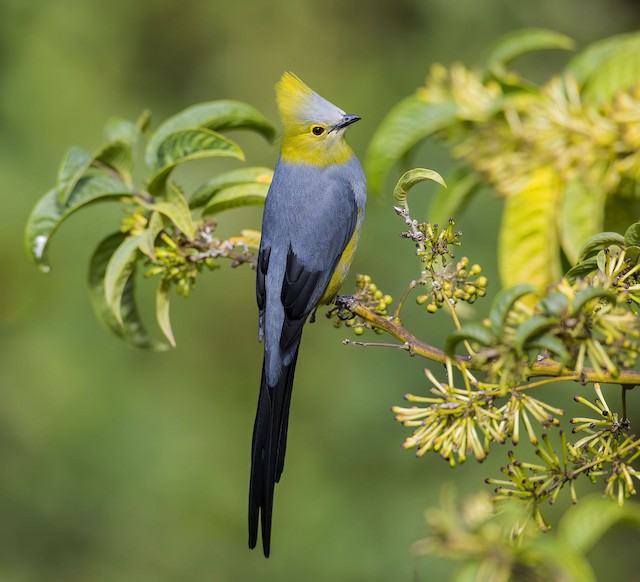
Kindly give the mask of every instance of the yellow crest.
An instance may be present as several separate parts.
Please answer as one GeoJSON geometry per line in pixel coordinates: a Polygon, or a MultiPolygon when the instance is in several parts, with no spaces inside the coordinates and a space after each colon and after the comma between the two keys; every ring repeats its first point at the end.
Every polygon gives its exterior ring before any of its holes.
{"type": "Polygon", "coordinates": [[[344,112],[319,95],[309,87],[297,76],[290,72],[285,72],[276,85],[276,99],[280,116],[285,127],[293,125],[304,125],[319,122],[335,122],[343,116],[344,112]]]}

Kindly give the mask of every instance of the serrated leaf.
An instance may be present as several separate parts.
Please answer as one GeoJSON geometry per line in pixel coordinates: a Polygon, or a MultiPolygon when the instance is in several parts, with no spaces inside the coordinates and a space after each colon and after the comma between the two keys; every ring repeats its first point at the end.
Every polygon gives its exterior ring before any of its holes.
{"type": "Polygon", "coordinates": [[[98,319],[113,333],[130,344],[136,347],[162,350],[167,348],[166,344],[154,341],[149,335],[140,318],[135,301],[135,282],[133,273],[126,282],[121,299],[121,324],[106,303],[104,281],[107,265],[110,258],[126,237],[125,233],[117,232],[102,240],[94,251],[90,261],[88,282],[91,300],[98,319]]]}
{"type": "Polygon", "coordinates": [[[95,161],[99,162],[123,174],[129,174],[133,166],[133,150],[138,138],[139,130],[138,126],[133,122],[119,118],[114,117],[107,122],[104,129],[105,137],[107,141],[94,155],[95,161]]]}
{"type": "Polygon", "coordinates": [[[605,299],[612,303],[616,304],[616,295],[612,292],[606,289],[599,287],[589,287],[578,292],[573,299],[573,308],[575,312],[580,310],[590,301],[597,299],[605,299]]]}
{"type": "Polygon", "coordinates": [[[624,237],[624,243],[627,247],[636,246],[640,246],[640,222],[636,222],[629,227],[626,231],[624,237]]]}
{"type": "Polygon", "coordinates": [[[153,211],[149,217],[147,226],[140,235],[138,247],[142,253],[143,253],[152,260],[155,260],[155,240],[164,227],[163,221],[159,212],[153,211]]]}
{"type": "Polygon", "coordinates": [[[591,105],[601,105],[622,91],[626,91],[637,85],[640,74],[640,61],[637,57],[640,51],[640,35],[634,34],[613,44],[606,57],[601,61],[597,67],[593,68],[584,83],[581,92],[584,103],[591,105]]]}
{"type": "Polygon", "coordinates": [[[239,129],[247,129],[255,131],[271,142],[275,136],[275,128],[263,115],[250,105],[238,101],[226,100],[220,100],[194,105],[169,118],[158,127],[149,140],[145,154],[146,164],[153,170],[158,169],[157,161],[161,145],[170,134],[196,128],[205,128],[216,131],[239,129]]]}
{"type": "Polygon", "coordinates": [[[525,345],[525,349],[539,349],[548,351],[555,356],[562,364],[566,365],[570,362],[571,356],[561,340],[557,337],[549,334],[544,334],[528,341],[525,345]]]}
{"type": "Polygon", "coordinates": [[[571,283],[575,282],[577,279],[581,279],[589,275],[594,271],[598,269],[597,261],[595,257],[591,257],[577,264],[573,267],[565,274],[565,278],[571,283]]]}
{"type": "Polygon", "coordinates": [[[255,182],[233,186],[219,190],[212,196],[202,211],[203,216],[211,215],[234,207],[247,206],[263,205],[269,189],[269,185],[255,182]]]}
{"type": "Polygon", "coordinates": [[[459,167],[451,176],[447,177],[446,182],[448,186],[446,190],[438,189],[432,198],[427,215],[428,220],[433,224],[446,224],[450,218],[459,219],[465,207],[479,190],[482,184],[479,176],[474,172],[464,167],[459,167]]]}
{"type": "Polygon", "coordinates": [[[531,174],[527,183],[517,192],[507,197],[499,236],[499,268],[502,282],[506,287],[525,282],[531,283],[541,290],[558,279],[561,273],[560,258],[558,251],[557,216],[560,181],[552,168],[547,166],[540,168],[531,174]]]}
{"type": "Polygon", "coordinates": [[[554,291],[549,293],[540,301],[540,305],[546,314],[551,314],[554,316],[563,316],[567,310],[569,305],[567,296],[563,293],[559,291],[554,291]]]}
{"type": "Polygon", "coordinates": [[[156,314],[158,323],[160,328],[172,347],[175,347],[176,345],[171,325],[169,311],[170,306],[169,297],[169,293],[171,285],[169,280],[162,280],[158,288],[156,296],[156,314]]]}
{"type": "Polygon", "coordinates": [[[391,168],[413,148],[423,140],[437,132],[458,122],[457,113],[457,105],[453,103],[429,103],[414,95],[404,99],[392,108],[375,132],[366,154],[365,167],[370,189],[377,192],[383,187],[383,183],[391,168]]]}
{"type": "Polygon", "coordinates": [[[638,33],[625,33],[600,40],[591,44],[570,60],[564,71],[572,75],[577,81],[580,86],[584,85],[594,72],[603,67],[608,60],[613,56],[620,47],[629,42],[634,42],[639,37],[638,33]]]}
{"type": "Polygon", "coordinates": [[[148,204],[148,207],[162,214],[168,218],[189,240],[193,240],[195,236],[195,226],[192,219],[191,211],[182,193],[174,183],[170,182],[166,192],[165,199],[154,203],[148,204]]]}
{"type": "Polygon", "coordinates": [[[492,302],[489,314],[489,319],[495,333],[500,333],[504,327],[508,314],[513,308],[516,302],[527,294],[533,293],[537,290],[533,285],[527,284],[519,284],[512,287],[502,289],[496,296],[492,302]]]}
{"type": "Polygon", "coordinates": [[[517,57],[535,51],[541,50],[558,49],[571,50],[575,48],[575,42],[569,37],[550,30],[538,28],[529,28],[513,31],[503,36],[489,48],[483,60],[485,69],[500,79],[506,72],[506,64],[517,57]]]}
{"type": "Polygon", "coordinates": [[[394,189],[393,194],[395,202],[405,205],[409,190],[419,183],[429,180],[436,182],[446,188],[447,186],[443,178],[436,172],[432,170],[421,168],[415,168],[404,173],[398,181],[394,189]]]}
{"type": "Polygon", "coordinates": [[[211,197],[221,190],[229,187],[249,183],[254,183],[270,185],[272,180],[273,170],[265,167],[245,167],[222,173],[207,182],[198,188],[193,194],[190,201],[191,208],[195,208],[206,205],[211,197]]]}
{"type": "Polygon", "coordinates": [[[624,245],[624,237],[618,233],[614,232],[603,232],[595,235],[588,239],[581,248],[577,260],[580,263],[593,256],[598,254],[603,249],[613,245],[621,246],[624,245]]]}
{"type": "Polygon", "coordinates": [[[456,330],[448,336],[445,342],[445,352],[450,357],[454,357],[457,345],[465,340],[476,342],[484,346],[489,346],[495,341],[495,337],[492,331],[478,323],[471,322],[465,324],[459,329],[456,330]]]}
{"type": "Polygon", "coordinates": [[[124,325],[121,309],[122,298],[127,281],[129,280],[134,270],[138,254],[139,235],[127,236],[115,250],[108,261],[104,278],[104,292],[107,305],[112,312],[120,326],[124,325]]]}
{"type": "Polygon", "coordinates": [[[559,323],[558,318],[552,317],[547,317],[540,315],[536,315],[525,321],[516,330],[513,339],[513,347],[518,353],[522,353],[528,342],[532,341],[559,323]]]}
{"type": "Polygon", "coordinates": [[[630,501],[621,506],[611,500],[594,495],[582,499],[579,504],[573,507],[563,515],[557,529],[557,538],[563,544],[578,551],[585,553],[592,549],[601,538],[605,534],[616,525],[621,524],[631,526],[635,529],[640,529],[640,508],[637,503],[630,501]]]}
{"type": "Polygon", "coordinates": [[[244,154],[236,143],[215,131],[206,129],[187,129],[170,134],[161,142],[158,148],[154,166],[155,173],[151,178],[148,188],[149,192],[154,195],[162,191],[170,174],[178,165],[190,161],[212,157],[233,157],[244,160],[244,154]]]}
{"type": "Polygon", "coordinates": [[[577,261],[582,246],[589,238],[602,231],[603,227],[606,190],[600,186],[589,190],[580,178],[575,178],[567,183],[562,194],[562,200],[560,212],[559,228],[563,251],[572,264],[577,261]]]}
{"type": "Polygon", "coordinates": [[[52,189],[41,198],[33,209],[28,219],[25,231],[25,239],[28,256],[43,270],[47,272],[50,268],[47,255],[49,241],[56,230],[69,216],[84,206],[96,202],[116,198],[131,197],[129,190],[120,180],[107,174],[95,173],[83,177],[79,180],[64,205],[60,204],[57,188],[52,189]]]}
{"type": "Polygon", "coordinates": [[[66,204],[73,189],[82,176],[86,173],[93,161],[93,155],[88,151],[80,147],[75,146],[69,149],[62,162],[58,172],[57,183],[56,187],[58,194],[58,202],[62,205],[66,204]]]}

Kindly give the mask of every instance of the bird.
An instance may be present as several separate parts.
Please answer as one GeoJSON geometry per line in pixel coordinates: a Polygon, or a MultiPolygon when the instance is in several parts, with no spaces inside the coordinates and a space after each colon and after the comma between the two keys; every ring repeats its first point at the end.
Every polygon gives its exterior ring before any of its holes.
{"type": "Polygon", "coordinates": [[[304,324],[318,306],[332,303],[347,276],[359,238],[365,212],[366,182],[362,167],[345,139],[346,129],[362,118],[345,112],[315,92],[293,73],[285,72],[275,85],[276,102],[283,129],[280,152],[264,205],[261,240],[257,260],[256,293],[259,314],[258,339],[264,342],[264,355],[258,403],[252,438],[248,517],[249,548],[256,548],[260,524],[264,557],[270,556],[274,489],[283,472],[289,414],[295,369],[304,324]]]}

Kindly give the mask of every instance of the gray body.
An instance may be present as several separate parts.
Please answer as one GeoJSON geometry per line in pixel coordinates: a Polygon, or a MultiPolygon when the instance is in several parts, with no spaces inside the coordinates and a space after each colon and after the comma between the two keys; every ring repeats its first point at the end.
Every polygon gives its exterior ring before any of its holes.
{"type": "Polygon", "coordinates": [[[365,177],[357,159],[354,155],[344,164],[320,167],[302,163],[289,163],[278,161],[264,207],[256,289],[259,312],[259,337],[264,340],[264,359],[261,387],[253,438],[251,480],[249,507],[249,545],[254,548],[257,536],[258,518],[261,513],[262,535],[265,555],[269,555],[273,490],[282,473],[286,443],[288,415],[295,365],[303,326],[309,315],[322,299],[326,301],[325,292],[337,268],[339,283],[343,281],[352,257],[343,257],[343,252],[353,237],[357,239],[364,216],[366,193],[365,177]]]}

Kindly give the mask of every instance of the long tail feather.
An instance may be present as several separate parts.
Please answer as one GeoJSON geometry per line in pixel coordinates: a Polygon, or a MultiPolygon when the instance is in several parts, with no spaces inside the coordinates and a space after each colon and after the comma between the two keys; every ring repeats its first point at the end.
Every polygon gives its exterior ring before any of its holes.
{"type": "Polygon", "coordinates": [[[281,373],[274,387],[268,385],[263,367],[258,405],[253,434],[248,518],[249,526],[249,547],[253,549],[257,543],[259,521],[261,526],[264,556],[269,558],[274,493],[275,483],[279,481],[284,467],[289,411],[299,344],[299,338],[290,364],[282,367],[281,373]]]}

